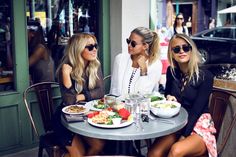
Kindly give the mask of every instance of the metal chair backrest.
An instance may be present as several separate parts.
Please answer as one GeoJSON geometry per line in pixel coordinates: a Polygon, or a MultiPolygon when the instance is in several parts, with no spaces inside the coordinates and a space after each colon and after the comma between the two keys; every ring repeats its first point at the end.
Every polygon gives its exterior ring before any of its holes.
{"type": "Polygon", "coordinates": [[[213,89],[211,96],[209,107],[210,112],[212,116],[216,130],[217,130],[216,137],[217,138],[218,138],[219,132],[224,118],[227,107],[229,104],[229,97],[231,96],[236,97],[229,92],[217,89],[213,89]]]}
{"type": "MultiPolygon", "coordinates": [[[[227,107],[230,106],[230,98],[232,98],[236,99],[236,95],[235,95],[230,92],[224,90],[218,89],[213,89],[211,96],[209,107],[209,109],[213,119],[215,127],[217,131],[216,135],[216,139],[218,139],[220,133],[221,127],[224,122],[224,119],[227,107]]],[[[234,125],[235,125],[236,121],[236,115],[235,113],[232,117],[231,122],[230,122],[228,127],[226,128],[224,137],[223,137],[218,149],[218,154],[220,154],[223,150],[228,140],[234,125]]]]}
{"type": "Polygon", "coordinates": [[[108,75],[103,78],[105,90],[105,94],[109,93],[111,80],[111,75],[108,75]]]}
{"type": "Polygon", "coordinates": [[[37,83],[30,86],[24,91],[23,95],[23,99],[28,113],[31,121],[32,127],[33,125],[34,130],[39,137],[39,134],[34,121],[29,105],[28,98],[27,98],[29,93],[34,92],[36,92],[35,93],[37,97],[38,103],[40,110],[41,117],[43,122],[44,131],[47,132],[52,131],[52,127],[51,122],[54,111],[55,106],[53,105],[52,92],[52,86],[54,85],[58,86],[59,84],[56,82],[39,82],[41,83],[37,83]]]}

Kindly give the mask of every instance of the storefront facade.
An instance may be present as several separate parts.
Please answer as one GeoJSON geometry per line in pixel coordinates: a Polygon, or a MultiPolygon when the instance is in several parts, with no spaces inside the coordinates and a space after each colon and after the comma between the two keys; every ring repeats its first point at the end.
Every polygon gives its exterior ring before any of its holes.
{"type": "MultiPolygon", "coordinates": [[[[31,148],[37,146],[38,140],[31,126],[26,109],[24,105],[22,95],[25,89],[29,86],[30,82],[29,74],[28,53],[27,24],[27,16],[30,18],[39,16],[50,17],[53,19],[53,15],[58,15],[53,12],[45,12],[37,13],[37,7],[34,8],[34,3],[41,2],[48,3],[49,1],[43,1],[9,0],[4,0],[0,5],[1,28],[0,35],[2,34],[0,51],[1,55],[0,59],[1,63],[0,69],[1,71],[0,84],[0,156],[3,155],[31,148]]],[[[89,22],[95,22],[95,25],[90,23],[89,28],[90,31],[95,30],[94,33],[98,39],[99,45],[99,57],[102,64],[104,75],[108,75],[111,74],[113,61],[116,54],[121,53],[127,53],[127,45],[124,40],[129,37],[130,33],[135,27],[142,26],[149,27],[150,23],[150,6],[155,1],[137,0],[119,0],[121,1],[111,0],[94,1],[90,1],[96,3],[96,13],[92,14],[97,17],[89,22]]],[[[70,15],[63,19],[70,21],[66,24],[67,33],[70,35],[77,32],[74,30],[81,30],[80,26],[75,24],[76,19],[70,17],[76,13],[66,8],[64,15],[70,15]],[[74,24],[70,24],[72,20],[74,24]]],[[[40,121],[39,111],[35,104],[36,102],[36,97],[31,97],[31,110],[33,110],[34,116],[38,117],[38,121],[40,121]]],[[[55,95],[54,99],[56,104],[60,103],[60,91],[55,87],[55,95]]],[[[40,18],[42,25],[45,25],[45,32],[47,32],[48,23],[40,18]]],[[[92,18],[89,12],[85,13],[85,18],[92,18]]],[[[53,7],[55,1],[51,0],[49,6],[53,7]]],[[[74,7],[72,3],[67,3],[69,8],[74,7]]],[[[88,27],[82,27],[84,32],[88,31],[88,27]]],[[[76,1],[86,3],[87,1],[76,1]]],[[[94,7],[92,4],[90,7],[94,7]]]]}
{"type": "Polygon", "coordinates": [[[176,15],[177,14],[181,12],[184,16],[185,23],[189,22],[189,25],[186,26],[190,28],[189,29],[191,34],[194,34],[208,28],[209,18],[215,18],[216,20],[217,12],[217,1],[219,0],[157,0],[158,16],[162,18],[158,18],[157,23],[161,26],[168,28],[173,25],[174,20],[176,15]]]}
{"type": "MultiPolygon", "coordinates": [[[[0,53],[1,53],[0,59],[1,63],[0,69],[1,73],[0,80],[0,127],[1,125],[0,134],[0,156],[3,155],[34,147],[38,145],[38,140],[31,126],[27,112],[23,102],[23,91],[30,85],[28,57],[27,24],[27,20],[28,2],[25,0],[4,0],[0,5],[0,10],[1,29],[0,33],[1,37],[0,53]]],[[[103,67],[104,73],[106,76],[110,72],[110,68],[106,63],[109,63],[109,30],[109,7],[109,0],[98,1],[98,4],[97,8],[99,9],[98,19],[97,30],[98,34],[96,35],[100,42],[100,50],[104,51],[99,56],[101,61],[104,62],[103,67]]],[[[39,111],[35,104],[36,102],[36,98],[32,96],[31,106],[34,116],[38,117],[38,121],[40,121],[39,111]]],[[[54,98],[56,104],[60,104],[60,93],[58,89],[55,89],[56,94],[54,98]]]]}

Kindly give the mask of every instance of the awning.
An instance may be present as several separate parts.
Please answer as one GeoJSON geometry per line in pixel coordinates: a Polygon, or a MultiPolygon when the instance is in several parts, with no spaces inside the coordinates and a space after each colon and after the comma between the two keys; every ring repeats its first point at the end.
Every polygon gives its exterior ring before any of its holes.
{"type": "Polygon", "coordinates": [[[222,14],[231,13],[236,13],[236,6],[233,6],[219,11],[218,10],[218,14],[222,14]]]}

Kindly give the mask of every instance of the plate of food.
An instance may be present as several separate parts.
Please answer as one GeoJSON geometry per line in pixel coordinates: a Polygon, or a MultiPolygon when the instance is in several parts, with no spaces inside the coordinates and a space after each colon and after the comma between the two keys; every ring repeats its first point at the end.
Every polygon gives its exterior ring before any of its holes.
{"type": "Polygon", "coordinates": [[[102,99],[95,100],[87,102],[85,105],[85,107],[89,109],[89,110],[96,111],[101,111],[109,107],[109,106],[105,104],[103,97],[102,99]]]}
{"type": "Polygon", "coordinates": [[[128,126],[132,124],[133,122],[133,118],[131,114],[127,110],[123,108],[116,112],[115,112],[111,110],[105,110],[97,112],[96,111],[92,113],[88,114],[88,123],[94,126],[104,128],[119,128],[128,126]]]}
{"type": "Polygon", "coordinates": [[[70,105],[65,107],[61,110],[66,114],[74,115],[77,114],[84,114],[88,112],[89,110],[89,109],[85,107],[87,106],[82,105],[70,105]]]}

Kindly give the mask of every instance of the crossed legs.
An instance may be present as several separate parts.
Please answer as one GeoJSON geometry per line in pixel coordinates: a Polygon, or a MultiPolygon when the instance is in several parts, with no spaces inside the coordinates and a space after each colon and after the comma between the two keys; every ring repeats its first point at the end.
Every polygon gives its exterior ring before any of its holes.
{"type": "Polygon", "coordinates": [[[204,155],[207,151],[206,145],[205,144],[203,140],[199,135],[195,134],[189,136],[184,139],[180,140],[178,140],[178,138],[176,134],[172,134],[161,138],[156,139],[154,143],[148,152],[148,157],[182,157],[187,156],[191,157],[204,155]]]}

